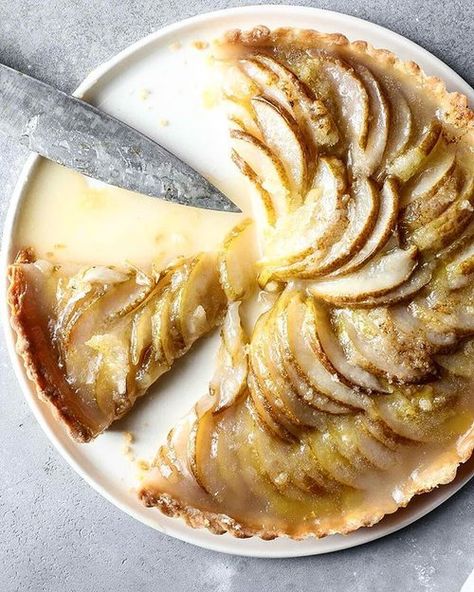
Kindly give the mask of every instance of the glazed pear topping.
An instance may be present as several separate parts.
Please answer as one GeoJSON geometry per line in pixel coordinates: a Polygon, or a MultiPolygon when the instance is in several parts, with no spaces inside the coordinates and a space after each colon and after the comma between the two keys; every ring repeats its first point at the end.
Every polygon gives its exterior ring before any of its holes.
{"type": "Polygon", "coordinates": [[[225,297],[219,282],[215,255],[202,254],[193,258],[183,259],[157,274],[149,275],[133,268],[121,270],[105,266],[80,268],[76,265],[53,266],[41,261],[17,263],[10,268],[11,285],[10,300],[16,316],[14,322],[19,332],[27,339],[38,358],[30,362],[45,376],[39,393],[54,405],[69,427],[73,436],[81,440],[91,439],[128,411],[137,399],[164,373],[169,370],[175,359],[185,353],[197,339],[213,328],[220,320],[225,304],[225,297]],[[55,377],[59,371],[63,376],[60,382],[55,377]]]}
{"type": "MultiPolygon", "coordinates": [[[[381,64],[364,53],[362,45],[343,49],[328,36],[287,30],[271,33],[262,26],[249,35],[236,32],[229,37],[224,94],[229,104],[232,158],[255,192],[254,214],[262,254],[254,267],[262,293],[273,296],[272,305],[257,318],[248,346],[239,321],[239,302],[233,302],[228,310],[210,391],[182,421],[160,451],[139,492],[146,505],[160,507],[166,514],[182,516],[190,525],[241,537],[255,535],[270,538],[284,534],[296,537],[343,532],[378,521],[383,515],[407,503],[414,493],[437,485],[442,477],[430,475],[430,463],[445,455],[454,466],[461,456],[455,441],[472,423],[472,365],[470,341],[456,354],[463,340],[474,335],[472,216],[474,211],[472,155],[435,106],[424,99],[426,90],[395,70],[390,62],[381,64]]],[[[250,293],[242,287],[226,291],[230,300],[248,299],[250,293]]],[[[240,253],[239,242],[245,242],[240,229],[226,243],[240,253]]],[[[233,273],[238,286],[242,283],[240,273],[233,273]]]]}

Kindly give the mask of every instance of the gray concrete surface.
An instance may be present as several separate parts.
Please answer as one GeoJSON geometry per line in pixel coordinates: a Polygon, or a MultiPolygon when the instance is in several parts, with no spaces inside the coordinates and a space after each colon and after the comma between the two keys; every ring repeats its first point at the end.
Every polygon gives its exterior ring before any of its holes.
{"type": "MultiPolygon", "coordinates": [[[[0,591],[57,592],[134,591],[138,590],[227,592],[250,591],[318,591],[385,592],[404,591],[458,592],[474,565],[474,481],[430,516],[398,533],[365,546],[327,556],[286,560],[259,560],[226,556],[196,548],[152,531],[116,509],[85,484],[50,445],[28,409],[11,370],[2,337],[0,353],[0,591]]],[[[143,36],[168,23],[200,12],[248,3],[244,1],[178,0],[0,0],[0,60],[70,92],[92,68],[143,36]]],[[[474,37],[473,5],[471,0],[338,0],[300,3],[357,15],[399,32],[435,53],[473,85],[472,44],[474,37]]],[[[26,154],[0,137],[0,215],[2,224],[11,192],[26,154]]]]}

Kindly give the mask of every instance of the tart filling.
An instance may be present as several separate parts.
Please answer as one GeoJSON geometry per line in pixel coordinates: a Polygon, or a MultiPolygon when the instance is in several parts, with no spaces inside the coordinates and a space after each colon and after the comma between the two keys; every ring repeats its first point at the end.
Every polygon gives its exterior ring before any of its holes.
{"type": "MultiPolygon", "coordinates": [[[[228,34],[217,50],[224,74],[223,93],[228,104],[232,158],[254,193],[255,212],[262,253],[257,265],[259,287],[278,296],[269,310],[261,315],[248,337],[247,358],[235,358],[234,396],[228,395],[228,366],[222,365],[222,355],[209,393],[175,429],[159,451],[142,484],[140,494],[145,503],[173,516],[182,516],[190,525],[240,537],[323,536],[372,525],[408,502],[412,496],[454,479],[457,466],[470,456],[474,443],[474,419],[472,338],[474,326],[472,224],[474,209],[474,118],[461,95],[448,93],[441,81],[426,76],[415,64],[402,62],[388,52],[335,35],[307,31],[259,27],[249,32],[235,31],[228,34]]],[[[236,307],[227,319],[222,341],[229,330],[244,343],[236,307]]]]}
{"type": "Polygon", "coordinates": [[[9,300],[12,313],[12,323],[17,335],[17,351],[23,358],[29,377],[35,382],[39,396],[52,405],[57,415],[67,426],[72,436],[79,441],[86,442],[95,437],[130,410],[136,400],[163,374],[170,369],[175,359],[183,355],[197,339],[212,329],[221,319],[226,300],[219,281],[215,255],[203,253],[188,259],[180,259],[159,273],[146,274],[134,268],[119,269],[105,266],[54,265],[48,261],[37,260],[31,251],[22,251],[9,271],[9,300]]]}

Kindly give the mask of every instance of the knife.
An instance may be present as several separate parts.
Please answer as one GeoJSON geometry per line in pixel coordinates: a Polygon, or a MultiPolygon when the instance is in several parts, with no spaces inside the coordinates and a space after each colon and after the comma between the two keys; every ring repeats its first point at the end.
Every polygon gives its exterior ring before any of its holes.
{"type": "Polygon", "coordinates": [[[0,64],[0,131],[32,150],[51,160],[105,183],[184,205],[231,212],[241,212],[239,208],[198,172],[163,147],[135,129],[79,99],[73,97],[27,75],[0,64]]]}

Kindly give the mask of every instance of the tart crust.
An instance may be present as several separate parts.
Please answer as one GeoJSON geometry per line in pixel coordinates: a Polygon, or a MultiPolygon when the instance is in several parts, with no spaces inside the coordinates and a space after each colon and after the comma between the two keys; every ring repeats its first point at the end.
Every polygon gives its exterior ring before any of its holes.
{"type": "Polygon", "coordinates": [[[423,88],[439,106],[441,110],[439,114],[442,120],[449,124],[466,133],[468,142],[474,142],[474,113],[469,106],[467,97],[460,92],[449,92],[444,81],[438,77],[428,76],[415,61],[404,61],[391,51],[376,47],[363,40],[350,41],[345,35],[338,33],[328,34],[309,29],[279,28],[272,30],[265,26],[261,25],[247,31],[237,29],[228,31],[224,36],[222,42],[231,45],[240,45],[252,48],[261,48],[267,45],[277,46],[283,44],[289,45],[294,44],[299,48],[310,47],[316,43],[324,43],[347,48],[357,54],[371,57],[382,66],[407,74],[423,88]]]}
{"type": "MultiPolygon", "coordinates": [[[[94,437],[94,433],[86,424],[79,409],[74,404],[75,398],[74,393],[58,366],[56,357],[44,324],[39,317],[38,312],[33,302],[28,297],[28,283],[22,270],[17,264],[9,267],[9,278],[8,301],[11,312],[10,323],[16,334],[16,351],[23,360],[27,376],[34,384],[39,397],[43,401],[49,403],[56,417],[66,425],[72,437],[79,442],[87,442],[94,437]]],[[[14,263],[18,264],[34,262],[35,258],[32,249],[23,249],[18,255],[14,263]]]]}
{"type": "Polygon", "coordinates": [[[427,493],[440,486],[448,484],[455,479],[459,466],[469,460],[474,450],[474,424],[466,434],[459,440],[454,458],[434,465],[415,483],[404,490],[402,499],[395,510],[389,511],[374,507],[373,512],[353,513],[350,520],[346,520],[342,527],[340,523],[328,524],[323,528],[315,529],[310,533],[303,536],[289,536],[286,531],[254,529],[224,514],[204,511],[183,503],[178,499],[167,494],[156,495],[153,491],[143,487],[138,494],[142,502],[148,507],[158,508],[162,513],[171,518],[181,518],[192,528],[205,528],[214,534],[222,535],[228,533],[237,538],[245,538],[258,537],[264,540],[270,540],[280,537],[286,537],[298,540],[311,537],[322,538],[334,534],[348,534],[363,527],[371,527],[379,522],[386,516],[402,508],[406,507],[415,496],[427,493]]]}

